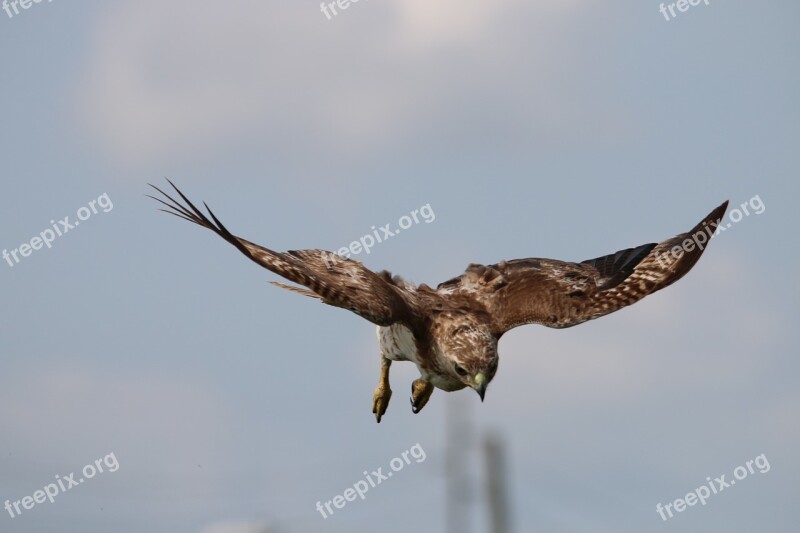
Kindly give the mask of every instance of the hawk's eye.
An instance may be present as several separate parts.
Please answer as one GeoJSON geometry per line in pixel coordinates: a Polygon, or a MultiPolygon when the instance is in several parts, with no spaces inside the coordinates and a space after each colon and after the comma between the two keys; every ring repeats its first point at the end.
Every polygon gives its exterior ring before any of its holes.
{"type": "Polygon", "coordinates": [[[466,369],[460,365],[455,365],[455,370],[458,375],[463,377],[467,375],[468,373],[466,369]]]}

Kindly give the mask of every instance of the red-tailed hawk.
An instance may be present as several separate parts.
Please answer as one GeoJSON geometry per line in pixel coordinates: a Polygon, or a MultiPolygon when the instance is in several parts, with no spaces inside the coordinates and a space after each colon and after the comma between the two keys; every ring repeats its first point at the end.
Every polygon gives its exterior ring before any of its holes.
{"type": "Polygon", "coordinates": [[[392,361],[410,361],[417,365],[421,376],[413,382],[411,400],[413,413],[420,412],[436,387],[449,392],[471,387],[482,398],[498,367],[497,343],[501,336],[512,328],[526,324],[539,324],[554,328],[566,328],[609,314],[673,283],[685,275],[699,259],[726,210],[727,201],[715,209],[690,231],[658,243],[652,243],[619,251],[613,254],[576,263],[540,258],[510,260],[491,265],[471,264],[462,275],[442,283],[434,290],[426,285],[415,286],[386,271],[374,272],[364,267],[362,263],[318,249],[277,252],[232,235],[204,203],[209,216],[202,212],[170,182],[185,205],[153,185],[163,198],[152,197],[168,208],[163,210],[213,231],[261,266],[305,288],[272,282],[278,286],[318,299],[329,305],[350,310],[376,325],[381,354],[380,380],[373,396],[373,411],[379,423],[390,400],[389,369],[392,361]]]}

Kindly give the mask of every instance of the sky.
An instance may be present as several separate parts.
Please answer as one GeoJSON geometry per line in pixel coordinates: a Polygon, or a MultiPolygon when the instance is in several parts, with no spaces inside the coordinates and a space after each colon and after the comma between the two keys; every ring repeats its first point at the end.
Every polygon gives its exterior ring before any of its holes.
{"type": "Polygon", "coordinates": [[[55,0],[0,10],[0,249],[10,254],[0,260],[0,506],[0,532],[394,533],[446,531],[447,467],[455,456],[466,497],[457,510],[467,533],[488,532],[486,438],[502,443],[511,532],[795,532],[800,466],[800,405],[797,313],[799,262],[793,203],[799,194],[798,3],[705,0],[672,16],[655,1],[497,0],[361,0],[327,15],[318,2],[151,0],[71,3],[55,0]],[[353,258],[431,286],[460,274],[467,265],[529,256],[581,261],[685,232],[725,199],[733,217],[682,281],[612,315],[566,330],[520,327],[501,338],[499,371],[482,404],[475,393],[436,391],[422,413],[413,414],[406,398],[418,371],[409,363],[392,365],[393,398],[380,426],[370,412],[380,355],[373,325],[354,315],[271,286],[279,277],[256,266],[212,233],[159,212],[147,184],[165,185],[169,177],[193,200],[206,201],[233,233],[276,250],[344,247],[381,227],[408,227],[353,258]],[[326,518],[315,508],[393,466],[407,454],[398,471],[326,518]],[[678,512],[688,493],[700,495],[722,475],[728,487],[678,512]],[[464,422],[455,439],[449,431],[454,417],[464,422]],[[431,218],[402,219],[424,208],[431,218]]]}

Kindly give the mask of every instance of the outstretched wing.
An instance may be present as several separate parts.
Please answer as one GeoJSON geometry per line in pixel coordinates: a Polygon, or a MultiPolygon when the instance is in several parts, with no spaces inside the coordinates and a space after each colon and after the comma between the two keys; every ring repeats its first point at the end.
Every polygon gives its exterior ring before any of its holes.
{"type": "Polygon", "coordinates": [[[727,201],[714,210],[691,230],[657,244],[652,243],[620,251],[613,254],[577,263],[535,258],[507,261],[488,266],[471,265],[463,275],[441,284],[437,290],[443,293],[466,293],[484,305],[491,314],[494,332],[498,336],[517,326],[534,323],[556,328],[566,328],[600,317],[632,304],[650,294],[670,285],[685,275],[699,259],[726,210],[727,201]]]}
{"type": "Polygon", "coordinates": [[[276,252],[235,236],[229,232],[208,207],[204,204],[212,220],[192,204],[188,199],[172,182],[167,180],[187,205],[182,204],[160,189],[152,185],[164,198],[151,197],[168,208],[162,210],[211,230],[230,243],[250,259],[267,269],[293,282],[305,286],[308,290],[277,283],[281,287],[290,289],[305,295],[318,297],[327,304],[349,310],[378,325],[386,326],[396,322],[405,322],[412,314],[412,308],[415,304],[413,294],[395,285],[387,272],[376,273],[364,267],[361,262],[347,259],[326,251],[317,249],[282,252],[276,252]]]}

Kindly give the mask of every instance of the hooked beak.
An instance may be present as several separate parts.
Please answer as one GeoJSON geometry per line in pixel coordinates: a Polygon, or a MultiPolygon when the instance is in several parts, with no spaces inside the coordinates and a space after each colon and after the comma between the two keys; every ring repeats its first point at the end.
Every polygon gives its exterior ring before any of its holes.
{"type": "Polygon", "coordinates": [[[485,375],[482,373],[478,373],[474,378],[475,387],[474,388],[483,402],[487,385],[485,375]]]}

